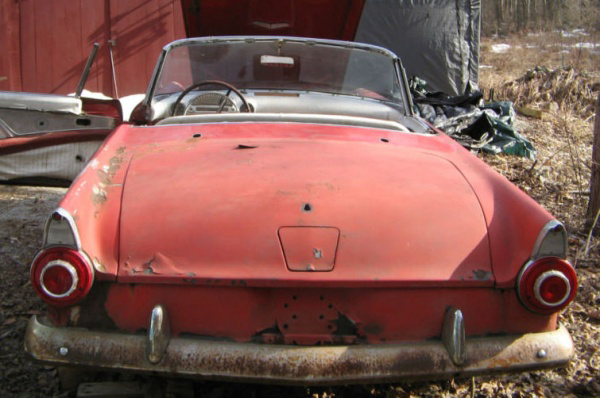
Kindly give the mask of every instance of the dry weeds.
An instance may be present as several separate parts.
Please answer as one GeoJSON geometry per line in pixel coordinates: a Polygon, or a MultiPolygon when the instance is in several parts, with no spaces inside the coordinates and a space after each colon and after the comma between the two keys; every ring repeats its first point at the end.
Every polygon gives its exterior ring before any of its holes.
{"type": "Polygon", "coordinates": [[[600,84],[594,80],[594,75],[584,71],[578,71],[572,67],[566,67],[555,69],[550,69],[546,67],[536,67],[527,71],[525,75],[518,79],[504,84],[497,92],[502,98],[509,98],[516,104],[520,106],[527,106],[554,112],[573,113],[583,120],[590,120],[595,113],[596,97],[593,92],[599,90],[600,84]]]}
{"type": "Polygon", "coordinates": [[[556,48],[546,36],[543,43],[535,36],[538,46],[531,42],[531,37],[510,39],[518,54],[497,54],[491,52],[492,40],[483,46],[482,63],[495,66],[483,70],[481,86],[487,89],[494,88],[496,98],[510,100],[517,105],[545,110],[542,120],[519,117],[517,127],[534,145],[538,154],[535,162],[526,159],[506,156],[484,156],[485,161],[530,195],[564,223],[569,232],[570,260],[576,267],[579,279],[578,295],[574,303],[561,314],[561,322],[565,323],[575,341],[576,355],[567,368],[498,378],[480,382],[477,391],[484,396],[600,396],[600,310],[600,239],[592,236],[586,251],[586,246],[589,230],[584,226],[589,194],[595,105],[600,87],[600,55],[580,48],[570,54],[550,50],[556,48]]]}

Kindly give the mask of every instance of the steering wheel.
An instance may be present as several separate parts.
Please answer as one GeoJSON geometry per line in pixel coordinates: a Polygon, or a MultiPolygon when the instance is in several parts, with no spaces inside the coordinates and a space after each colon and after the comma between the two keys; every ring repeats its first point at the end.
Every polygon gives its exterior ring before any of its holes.
{"type": "Polygon", "coordinates": [[[216,93],[223,96],[224,100],[221,102],[220,107],[217,111],[217,113],[221,113],[227,102],[226,100],[231,92],[235,93],[241,100],[247,112],[251,112],[251,109],[245,98],[241,92],[231,84],[222,81],[214,80],[207,80],[194,84],[193,84],[186,88],[179,96],[173,105],[170,116],[175,116],[176,109],[184,97],[190,92],[195,89],[202,86],[209,85],[217,85],[224,86],[228,90],[226,94],[216,93]]]}

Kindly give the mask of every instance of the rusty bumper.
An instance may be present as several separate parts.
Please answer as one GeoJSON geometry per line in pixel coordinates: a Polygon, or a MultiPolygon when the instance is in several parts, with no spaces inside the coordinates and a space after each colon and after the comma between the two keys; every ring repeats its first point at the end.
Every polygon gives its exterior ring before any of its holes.
{"type": "Polygon", "coordinates": [[[224,380],[306,385],[390,382],[403,380],[444,378],[500,371],[513,371],[556,366],[567,362],[573,354],[573,343],[567,330],[561,325],[556,331],[515,336],[468,338],[465,342],[465,356],[462,366],[455,365],[442,341],[429,341],[395,344],[309,347],[227,342],[184,337],[170,338],[159,361],[149,360],[147,336],[98,332],[82,329],[53,327],[44,324],[34,315],[29,323],[25,338],[25,348],[36,360],[61,365],[81,365],[90,367],[224,380]]]}

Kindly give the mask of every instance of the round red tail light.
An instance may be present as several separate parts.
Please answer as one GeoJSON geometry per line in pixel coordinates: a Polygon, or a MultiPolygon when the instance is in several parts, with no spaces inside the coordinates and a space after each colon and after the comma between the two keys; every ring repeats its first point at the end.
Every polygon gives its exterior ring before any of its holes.
{"type": "Polygon", "coordinates": [[[560,310],[568,305],[575,297],[577,286],[577,280],[575,271],[571,265],[563,259],[551,257],[547,257],[529,263],[524,266],[519,276],[517,283],[517,288],[520,299],[524,306],[535,312],[543,314],[549,314],[560,310]]]}
{"type": "Polygon", "coordinates": [[[31,271],[31,277],[33,286],[36,292],[46,301],[51,304],[59,306],[73,305],[85,297],[91,288],[93,282],[94,276],[93,268],[84,254],[71,248],[61,247],[52,247],[41,252],[37,255],[32,264],[31,271]]]}

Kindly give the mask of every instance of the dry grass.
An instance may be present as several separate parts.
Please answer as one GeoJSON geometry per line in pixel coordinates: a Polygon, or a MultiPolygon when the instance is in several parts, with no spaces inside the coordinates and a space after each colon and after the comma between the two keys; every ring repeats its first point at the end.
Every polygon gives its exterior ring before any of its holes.
{"type": "MultiPolygon", "coordinates": [[[[480,86],[488,91],[493,88],[497,99],[512,100],[515,104],[545,110],[542,121],[519,117],[517,127],[534,145],[538,154],[535,162],[526,159],[506,156],[484,156],[485,161],[534,198],[565,224],[569,232],[570,260],[576,267],[580,284],[576,300],[561,316],[561,322],[565,323],[573,336],[577,351],[575,359],[564,369],[511,376],[489,380],[479,385],[481,395],[518,396],[600,396],[600,350],[597,346],[600,334],[600,238],[592,237],[586,250],[588,231],[585,222],[589,192],[595,106],[600,86],[600,54],[583,48],[571,49],[570,53],[561,52],[568,46],[582,41],[582,37],[565,39],[556,47],[557,34],[504,40],[484,40],[482,63],[494,67],[482,70],[480,86]],[[492,45],[500,42],[512,45],[515,53],[492,53],[492,45]],[[487,382],[495,386],[492,390],[482,391],[487,382]]],[[[600,42],[600,37],[592,38],[584,37],[585,42],[600,42]]]]}
{"type": "MultiPolygon", "coordinates": [[[[584,220],[588,201],[593,135],[593,125],[597,96],[600,89],[600,48],[595,49],[599,53],[581,48],[571,50],[567,65],[562,48],[577,42],[581,37],[563,38],[563,44],[557,47],[548,36],[527,36],[523,38],[485,40],[482,49],[482,64],[488,64],[493,68],[482,69],[480,86],[487,91],[494,88],[495,98],[512,101],[518,106],[524,106],[544,110],[543,120],[518,117],[517,127],[534,145],[538,154],[537,161],[532,162],[525,159],[503,156],[485,156],[486,161],[537,200],[566,224],[572,234],[583,233],[584,220]],[[511,45],[514,51],[501,54],[492,52],[492,47],[500,41],[511,45]]],[[[582,36],[587,41],[593,41],[589,36],[582,36]]],[[[557,40],[558,34],[554,34],[553,40],[557,40]]]]}
{"type": "Polygon", "coordinates": [[[600,88],[598,83],[594,81],[594,75],[584,71],[578,71],[572,67],[560,68],[552,70],[545,67],[537,67],[527,71],[525,75],[518,79],[504,84],[496,92],[503,98],[509,98],[516,104],[520,106],[527,106],[554,112],[573,113],[583,120],[589,120],[594,116],[596,99],[594,93],[600,88]]]}
{"type": "Polygon", "coordinates": [[[600,46],[593,49],[586,48],[580,43],[600,43],[600,33],[570,37],[563,37],[558,33],[542,33],[522,36],[516,36],[505,38],[481,38],[481,53],[480,62],[483,67],[480,71],[480,87],[486,90],[492,87],[499,87],[505,83],[514,81],[525,75],[527,71],[537,66],[543,66],[551,69],[566,68],[572,68],[578,71],[585,71],[598,75],[600,62],[600,46]],[[507,44],[511,46],[510,52],[502,53],[496,53],[492,51],[494,45],[507,44]],[[488,69],[484,66],[493,66],[488,69]]]}

